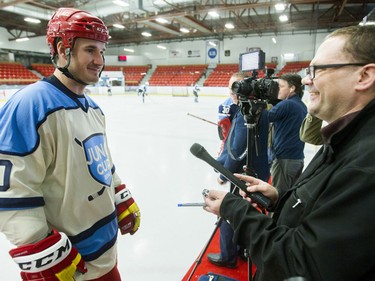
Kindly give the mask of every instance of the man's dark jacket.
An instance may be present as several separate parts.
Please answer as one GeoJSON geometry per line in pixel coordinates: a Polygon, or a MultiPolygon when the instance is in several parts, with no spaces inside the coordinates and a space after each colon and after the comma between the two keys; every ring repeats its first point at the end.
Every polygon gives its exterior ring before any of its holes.
{"type": "Polygon", "coordinates": [[[374,218],[375,198],[375,102],[371,101],[360,113],[337,120],[326,127],[326,142],[314,158],[293,187],[280,199],[273,218],[260,213],[246,201],[229,194],[224,199],[220,211],[223,218],[229,220],[235,232],[235,239],[249,248],[252,260],[258,269],[255,280],[270,281],[280,281],[295,276],[305,277],[309,281],[340,281],[375,280],[375,222],[374,218]]]}

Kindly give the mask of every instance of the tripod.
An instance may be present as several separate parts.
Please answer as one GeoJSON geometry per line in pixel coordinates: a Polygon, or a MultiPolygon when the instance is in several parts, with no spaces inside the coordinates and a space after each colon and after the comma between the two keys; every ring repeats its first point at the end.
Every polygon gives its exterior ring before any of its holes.
{"type": "MultiPolygon", "coordinates": [[[[254,132],[257,130],[257,124],[259,120],[261,113],[266,106],[266,102],[255,102],[247,101],[240,104],[242,116],[245,118],[247,130],[247,138],[246,149],[243,155],[248,154],[246,165],[244,169],[247,174],[253,176],[257,176],[255,172],[252,167],[252,155],[254,144],[258,155],[258,148],[256,138],[258,134],[254,132]]],[[[225,172],[225,168],[221,169],[215,164],[217,163],[204,149],[204,148],[197,144],[194,144],[191,149],[192,153],[199,158],[200,158],[208,163],[219,171],[221,171],[224,176],[235,185],[237,179],[232,176],[229,171],[225,172]],[[205,151],[206,155],[201,151],[205,151]]],[[[194,267],[190,273],[187,281],[190,281],[196,269],[201,262],[203,257],[209,246],[211,241],[222,223],[222,218],[219,218],[216,224],[216,226],[209,240],[206,244],[204,248],[197,259],[194,267]]],[[[248,259],[248,280],[251,281],[252,279],[252,264],[249,258],[249,255],[247,255],[248,259]]],[[[240,182],[236,183],[244,190],[244,188],[240,182]]],[[[232,193],[236,190],[234,188],[230,190],[232,193]]],[[[240,160],[244,158],[241,155],[240,160]]]]}
{"type": "MultiPolygon", "coordinates": [[[[257,125],[262,111],[267,107],[266,102],[262,101],[258,101],[248,100],[249,101],[244,101],[240,103],[241,111],[244,117],[247,128],[247,151],[246,164],[243,168],[246,175],[252,176],[258,178],[258,176],[254,169],[252,162],[253,158],[253,148],[255,148],[256,155],[259,156],[258,133],[258,126],[257,125]]],[[[248,281],[252,281],[252,262],[249,253],[247,253],[248,265],[248,281]]]]}

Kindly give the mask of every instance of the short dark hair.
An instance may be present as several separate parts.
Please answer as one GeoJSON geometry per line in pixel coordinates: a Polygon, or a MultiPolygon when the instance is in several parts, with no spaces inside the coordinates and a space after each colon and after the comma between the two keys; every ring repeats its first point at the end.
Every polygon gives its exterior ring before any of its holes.
{"type": "Polygon", "coordinates": [[[301,98],[303,95],[303,90],[302,79],[300,75],[296,74],[289,73],[285,73],[278,77],[280,78],[277,78],[285,81],[288,83],[289,87],[295,86],[295,93],[299,95],[301,98]]]}
{"type": "Polygon", "coordinates": [[[357,25],[355,26],[350,26],[338,29],[327,35],[326,39],[334,37],[342,36],[347,39],[343,50],[352,58],[354,62],[363,63],[375,63],[375,51],[374,53],[375,45],[375,25],[367,25],[363,26],[357,25]]]}

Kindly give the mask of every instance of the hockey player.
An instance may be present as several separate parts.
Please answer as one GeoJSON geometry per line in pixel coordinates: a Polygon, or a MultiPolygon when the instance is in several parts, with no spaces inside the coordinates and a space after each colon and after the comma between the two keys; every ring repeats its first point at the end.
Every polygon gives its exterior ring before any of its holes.
{"type": "Polygon", "coordinates": [[[50,48],[52,61],[56,68],[52,76],[25,87],[13,95],[0,111],[0,230],[15,247],[9,254],[20,267],[22,280],[51,280],[70,281],[74,280],[117,281],[121,280],[117,267],[117,251],[116,246],[118,228],[122,234],[133,234],[138,230],[140,223],[140,211],[129,190],[121,181],[115,170],[107,143],[104,115],[100,108],[84,91],[87,85],[97,83],[104,66],[104,53],[109,36],[108,31],[102,20],[86,12],[70,8],[59,8],[52,17],[47,27],[47,41],[50,48]]]}
{"type": "Polygon", "coordinates": [[[145,100],[145,95],[147,95],[147,88],[149,84],[147,81],[146,83],[140,86],[137,91],[138,92],[138,96],[141,96],[142,97],[142,101],[144,104],[145,100]]]}
{"type": "MultiPolygon", "coordinates": [[[[234,117],[236,113],[239,109],[238,102],[238,97],[233,93],[231,89],[230,90],[229,97],[220,104],[218,108],[218,119],[219,119],[218,123],[219,137],[221,141],[221,144],[219,149],[218,156],[220,156],[224,148],[224,144],[229,133],[233,117],[234,117]]],[[[233,79],[229,81],[230,85],[234,81],[239,81],[243,79],[245,75],[239,74],[235,74],[233,79]]]]}
{"type": "Polygon", "coordinates": [[[198,102],[198,96],[199,98],[198,91],[200,91],[200,89],[198,84],[197,82],[194,86],[193,90],[193,94],[195,98],[194,99],[195,102],[198,102]]]}

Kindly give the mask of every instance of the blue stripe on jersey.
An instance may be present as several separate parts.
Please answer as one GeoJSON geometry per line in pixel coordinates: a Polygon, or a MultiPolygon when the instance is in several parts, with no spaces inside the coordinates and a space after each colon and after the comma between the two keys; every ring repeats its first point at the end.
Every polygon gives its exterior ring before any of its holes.
{"type": "MultiPolygon", "coordinates": [[[[78,100],[78,96],[71,92],[65,93],[60,90],[61,87],[56,87],[46,81],[39,81],[22,89],[13,95],[5,105],[0,110],[0,128],[2,128],[0,132],[0,153],[22,156],[27,155],[35,151],[39,144],[39,140],[38,129],[45,120],[47,119],[48,115],[59,110],[65,110],[82,108],[82,104],[78,100]]],[[[88,106],[94,108],[98,108],[97,104],[88,97],[86,97],[88,106]]]]}
{"type": "Polygon", "coordinates": [[[33,208],[40,207],[45,205],[44,199],[41,197],[28,197],[24,198],[0,198],[0,210],[7,210],[5,211],[14,210],[19,210],[33,208]]]}
{"type": "Polygon", "coordinates": [[[95,224],[89,229],[75,236],[70,236],[69,238],[72,243],[77,249],[82,256],[85,261],[88,261],[96,259],[114,245],[117,239],[118,225],[116,212],[113,213],[99,221],[95,224]]]}

